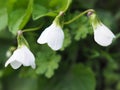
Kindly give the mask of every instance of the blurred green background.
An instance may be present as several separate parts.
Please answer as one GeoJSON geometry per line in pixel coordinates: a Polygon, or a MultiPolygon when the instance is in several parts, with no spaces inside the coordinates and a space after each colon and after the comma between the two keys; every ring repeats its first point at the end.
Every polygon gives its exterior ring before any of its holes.
{"type": "Polygon", "coordinates": [[[0,0],[0,90],[120,90],[120,39],[120,29],[119,31],[120,25],[120,0],[72,0],[71,4],[68,9],[67,7],[68,1],[71,1],[71,0],[0,0]],[[64,21],[68,21],[80,13],[85,10],[90,9],[90,8],[94,9],[101,20],[104,24],[110,28],[112,32],[116,35],[116,38],[110,46],[106,47],[102,47],[95,43],[93,36],[93,30],[88,18],[86,15],[83,16],[74,22],[68,25],[65,25],[63,28],[65,34],[65,38],[63,48],[58,51],[53,51],[46,45],[41,45],[37,44],[37,40],[42,31],[51,24],[57,14],[61,11],[67,9],[66,13],[64,15],[64,21]],[[6,55],[7,52],[12,53],[13,51],[12,47],[17,48],[16,32],[21,29],[26,29],[40,26],[42,27],[37,31],[24,33],[24,36],[28,42],[31,50],[34,54],[36,58],[36,63],[37,67],[34,71],[31,67],[22,67],[14,71],[9,65],[6,69],[4,65],[8,58],[6,55]]]}

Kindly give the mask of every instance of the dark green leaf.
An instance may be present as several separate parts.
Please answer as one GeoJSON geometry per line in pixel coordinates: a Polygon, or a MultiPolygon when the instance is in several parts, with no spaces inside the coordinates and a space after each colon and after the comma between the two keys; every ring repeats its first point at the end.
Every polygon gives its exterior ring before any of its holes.
{"type": "Polygon", "coordinates": [[[33,78],[20,78],[15,76],[10,78],[9,78],[7,83],[5,83],[9,86],[6,87],[6,90],[38,90],[37,87],[37,79],[33,78]],[[11,83],[11,81],[12,81],[12,82],[11,83]]]}
{"type": "Polygon", "coordinates": [[[63,76],[63,78],[59,84],[55,86],[56,88],[52,90],[95,90],[95,80],[94,75],[90,68],[86,68],[85,66],[81,64],[76,64],[78,65],[74,65],[71,70],[67,75],[66,74],[64,78],[63,76]]]}

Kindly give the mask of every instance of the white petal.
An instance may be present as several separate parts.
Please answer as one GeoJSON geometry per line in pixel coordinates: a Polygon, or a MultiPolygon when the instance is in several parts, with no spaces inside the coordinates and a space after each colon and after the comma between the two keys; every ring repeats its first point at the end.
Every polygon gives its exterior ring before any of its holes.
{"type": "Polygon", "coordinates": [[[9,66],[7,65],[14,61],[14,53],[7,61],[5,64],[5,67],[9,66]]]}
{"type": "MultiPolygon", "coordinates": [[[[16,53],[20,55],[19,56],[17,59],[17,61],[22,63],[24,67],[25,66],[32,66],[30,67],[35,68],[35,58],[31,51],[25,46],[24,46],[20,49],[19,53],[16,53]]],[[[15,55],[17,56],[19,55],[15,55]]]]}
{"type": "Polygon", "coordinates": [[[62,48],[64,38],[64,34],[62,29],[60,27],[56,27],[55,30],[51,30],[51,32],[49,36],[50,37],[47,42],[50,47],[54,50],[60,50],[58,49],[62,48]]]}
{"type": "Polygon", "coordinates": [[[62,46],[64,38],[64,34],[62,28],[59,26],[55,24],[57,23],[54,23],[52,24],[47,28],[43,31],[41,35],[37,41],[37,42],[41,44],[48,43],[48,46],[52,48],[54,50],[59,50],[62,46]]]}
{"type": "Polygon", "coordinates": [[[113,39],[114,37],[115,39],[115,36],[106,26],[102,24],[103,25],[98,26],[94,31],[94,38],[97,43],[102,46],[107,46],[111,44],[113,39]]]}
{"type": "Polygon", "coordinates": [[[35,65],[35,58],[32,52],[26,47],[25,46],[23,51],[25,52],[23,52],[25,56],[25,61],[27,61],[22,64],[25,66],[31,66],[33,68],[37,67],[35,65]]]}
{"type": "Polygon", "coordinates": [[[14,61],[9,64],[11,65],[13,69],[18,69],[22,64],[21,63],[17,61],[14,61]]]}
{"type": "Polygon", "coordinates": [[[49,36],[50,33],[52,29],[54,29],[55,26],[56,25],[52,24],[44,30],[41,34],[37,41],[39,44],[43,44],[47,43],[49,36]]]}

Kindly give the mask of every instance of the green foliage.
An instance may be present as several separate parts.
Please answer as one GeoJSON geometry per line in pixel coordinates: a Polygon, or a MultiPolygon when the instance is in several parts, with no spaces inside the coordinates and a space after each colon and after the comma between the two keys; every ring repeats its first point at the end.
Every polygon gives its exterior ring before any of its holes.
{"type": "Polygon", "coordinates": [[[7,26],[8,19],[7,16],[7,11],[5,5],[6,7],[6,0],[1,0],[0,5],[0,31],[6,28],[7,26]]]}
{"type": "Polygon", "coordinates": [[[62,82],[60,82],[54,87],[56,88],[52,90],[80,90],[78,89],[83,90],[95,90],[95,80],[93,72],[89,69],[91,68],[86,68],[84,65],[80,64],[76,65],[73,65],[70,71],[66,74],[65,75],[61,81],[62,82]]]}
{"type": "MultiPolygon", "coordinates": [[[[13,4],[12,2],[12,5],[8,5],[8,25],[9,29],[12,33],[16,35],[17,31],[23,29],[24,25],[25,26],[29,19],[31,15],[32,11],[33,0],[20,0],[22,1],[15,0],[13,4]],[[28,3],[27,7],[26,8],[26,3],[28,3]]],[[[8,4],[13,1],[11,0],[9,0],[8,4]]]]}
{"type": "Polygon", "coordinates": [[[54,70],[58,68],[58,64],[59,64],[61,58],[60,55],[58,55],[53,51],[49,49],[42,49],[44,50],[39,50],[41,51],[37,53],[37,59],[36,59],[38,67],[36,70],[36,73],[41,74],[45,74],[45,76],[49,78],[53,76],[54,74],[54,70]]]}
{"type": "Polygon", "coordinates": [[[94,8],[95,3],[96,5],[97,0],[88,0],[90,1],[86,0],[82,1],[84,0],[76,0],[76,2],[75,3],[80,5],[82,9],[83,8],[87,9],[90,8],[94,8]],[[87,2],[87,3],[86,4],[86,2],[87,2]]]}
{"type": "Polygon", "coordinates": [[[119,43],[120,32],[119,34],[120,22],[119,0],[114,0],[110,1],[108,0],[104,2],[103,0],[0,0],[0,58],[0,90],[120,90],[120,59],[119,61],[120,55],[119,43]],[[83,11],[90,8],[93,8],[103,23],[111,29],[115,33],[117,33],[117,37],[112,44],[112,45],[104,48],[96,44],[94,40],[93,31],[92,27],[86,15],[81,16],[80,18],[73,22],[69,24],[64,24],[63,29],[65,36],[63,46],[59,51],[55,51],[51,50],[47,44],[43,45],[38,44],[37,41],[38,38],[44,29],[50,25],[56,16],[60,11],[64,11],[63,18],[63,22],[66,22],[78,15],[83,11]],[[17,47],[17,43],[16,36],[18,30],[28,30],[39,27],[38,31],[24,32],[23,34],[29,45],[31,50],[35,56],[36,66],[34,70],[29,67],[25,67],[21,66],[18,70],[14,70],[9,66],[6,68],[3,66],[8,58],[6,55],[7,51],[13,53],[14,50],[10,50],[11,47],[17,47]]]}
{"type": "Polygon", "coordinates": [[[37,90],[37,79],[31,78],[32,79],[28,78],[19,78],[15,76],[13,78],[12,76],[10,80],[9,78],[7,83],[6,81],[6,83],[8,86],[4,89],[9,90],[37,90]],[[11,84],[11,79],[12,79],[12,83],[11,84]]]}
{"type": "Polygon", "coordinates": [[[33,13],[32,16],[33,14],[33,19],[36,20],[44,16],[55,16],[61,11],[65,11],[68,7],[71,2],[71,0],[46,0],[46,2],[44,0],[35,0],[34,3],[33,9],[33,13]],[[50,3],[48,3],[46,4],[47,1],[48,2],[50,3]]]}
{"type": "Polygon", "coordinates": [[[64,41],[63,46],[61,50],[63,50],[70,45],[72,41],[71,40],[71,35],[69,30],[68,29],[64,29],[65,38],[64,41]]]}
{"type": "Polygon", "coordinates": [[[6,8],[1,8],[0,11],[0,31],[6,28],[7,26],[7,21],[8,21],[6,8]]]}
{"type": "MultiPolygon", "coordinates": [[[[83,16],[84,17],[82,17],[78,20],[70,25],[71,30],[74,30],[73,35],[74,33],[74,39],[78,41],[78,40],[86,38],[88,34],[91,34],[93,32],[91,26],[90,28],[90,24],[88,18],[83,16]]],[[[77,12],[77,14],[78,14],[78,13],[77,12]]]]}
{"type": "MultiPolygon", "coordinates": [[[[6,58],[7,60],[6,53],[7,51],[11,45],[11,41],[6,41],[8,40],[4,41],[4,39],[2,43],[0,43],[0,47],[3,47],[1,48],[0,49],[1,52],[0,57],[0,63],[2,63],[6,58]]],[[[1,38],[0,40],[2,40],[1,38]]]]}

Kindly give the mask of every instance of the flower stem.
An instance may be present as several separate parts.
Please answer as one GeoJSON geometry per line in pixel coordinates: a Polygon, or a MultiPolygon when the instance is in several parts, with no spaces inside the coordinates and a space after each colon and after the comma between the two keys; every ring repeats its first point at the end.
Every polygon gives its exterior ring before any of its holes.
{"type": "Polygon", "coordinates": [[[25,38],[24,37],[22,31],[18,31],[17,41],[18,45],[18,48],[22,46],[23,45],[27,45],[25,46],[29,47],[29,45],[25,38]]]}
{"type": "Polygon", "coordinates": [[[116,34],[115,40],[116,39],[120,38],[120,33],[116,34]]]}
{"type": "Polygon", "coordinates": [[[81,13],[72,19],[66,22],[63,23],[65,24],[69,24],[73,22],[85,14],[89,12],[96,12],[92,9],[89,9],[81,13]]]}
{"type": "Polygon", "coordinates": [[[38,30],[42,27],[43,23],[41,26],[33,28],[25,29],[21,32],[29,32],[38,30]]]}
{"type": "Polygon", "coordinates": [[[67,4],[65,10],[64,8],[63,12],[66,12],[70,5],[72,1],[73,0],[67,0],[67,4]]]}

